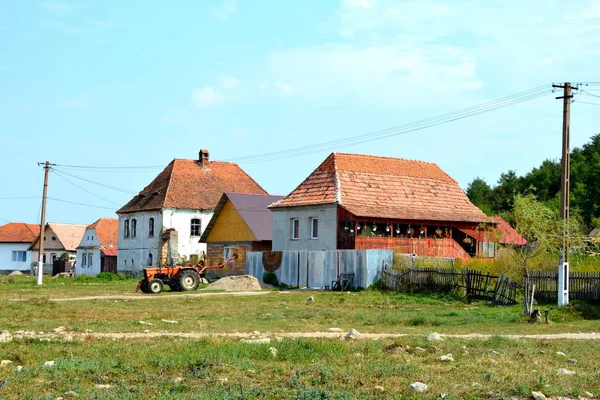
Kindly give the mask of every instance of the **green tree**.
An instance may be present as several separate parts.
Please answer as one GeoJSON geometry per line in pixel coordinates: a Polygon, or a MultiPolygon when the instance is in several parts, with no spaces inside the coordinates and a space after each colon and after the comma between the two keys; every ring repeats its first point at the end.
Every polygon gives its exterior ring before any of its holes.
{"type": "Polygon", "coordinates": [[[479,208],[487,215],[493,215],[493,211],[490,204],[491,198],[493,192],[491,187],[480,177],[476,177],[467,187],[466,193],[471,202],[479,208]]]}

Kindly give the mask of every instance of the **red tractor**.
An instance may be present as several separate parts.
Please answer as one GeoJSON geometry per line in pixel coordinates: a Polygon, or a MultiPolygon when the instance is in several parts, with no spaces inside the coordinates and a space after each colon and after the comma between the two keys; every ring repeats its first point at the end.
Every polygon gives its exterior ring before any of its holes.
{"type": "Polygon", "coordinates": [[[230,258],[215,266],[206,266],[204,261],[201,261],[197,264],[186,266],[169,266],[154,268],[145,268],[143,271],[144,275],[144,279],[139,282],[136,291],[140,290],[145,293],[151,293],[156,294],[161,293],[165,284],[169,286],[172,291],[189,291],[196,290],[200,284],[200,280],[204,277],[208,269],[221,269],[238,258],[238,254],[234,253],[230,258]]]}

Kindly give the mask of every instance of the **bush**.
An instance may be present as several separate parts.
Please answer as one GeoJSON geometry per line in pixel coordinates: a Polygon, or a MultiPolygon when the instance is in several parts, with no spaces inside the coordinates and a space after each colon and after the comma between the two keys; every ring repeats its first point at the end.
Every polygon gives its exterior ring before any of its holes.
{"type": "Polygon", "coordinates": [[[273,285],[274,286],[279,286],[279,282],[277,276],[272,272],[264,272],[263,275],[263,279],[262,279],[264,283],[273,285]]]}
{"type": "Polygon", "coordinates": [[[110,272],[101,272],[95,277],[99,279],[99,280],[106,281],[111,281],[122,280],[122,278],[118,275],[114,273],[110,272]]]}

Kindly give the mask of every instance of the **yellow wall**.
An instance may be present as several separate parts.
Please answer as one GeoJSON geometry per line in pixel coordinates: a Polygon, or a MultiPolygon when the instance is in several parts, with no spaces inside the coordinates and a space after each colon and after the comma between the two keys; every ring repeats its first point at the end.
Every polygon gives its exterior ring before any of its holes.
{"type": "Polygon", "coordinates": [[[229,200],[227,200],[208,236],[207,241],[208,243],[213,242],[248,241],[256,241],[257,239],[229,200]]]}

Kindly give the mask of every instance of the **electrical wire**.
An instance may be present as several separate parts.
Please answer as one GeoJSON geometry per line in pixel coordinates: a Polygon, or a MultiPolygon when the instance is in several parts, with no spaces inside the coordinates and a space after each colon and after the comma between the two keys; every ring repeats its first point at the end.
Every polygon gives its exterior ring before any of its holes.
{"type": "Polygon", "coordinates": [[[48,200],[51,200],[59,202],[77,205],[88,207],[103,209],[112,210],[117,210],[113,207],[106,207],[81,203],[69,201],[67,200],[54,198],[52,197],[47,197],[48,200]]]}
{"type": "Polygon", "coordinates": [[[547,95],[551,93],[547,84],[527,91],[522,92],[496,100],[438,116],[399,126],[339,140],[331,141],[308,146],[250,156],[235,158],[228,160],[246,164],[262,162],[293,157],[337,148],[344,146],[354,145],[408,133],[466,118],[498,109],[536,99],[547,95]]]}
{"type": "Polygon", "coordinates": [[[59,177],[72,185],[89,194],[100,199],[120,207],[120,204],[114,202],[108,199],[102,197],[94,193],[89,191],[82,187],[72,182],[62,175],[64,174],[53,168],[53,172],[59,177]]]}
{"type": "Polygon", "coordinates": [[[576,102],[578,103],[593,105],[600,106],[600,104],[599,103],[595,103],[582,101],[579,100],[579,101],[576,102]]]}
{"type": "Polygon", "coordinates": [[[127,190],[100,183],[76,176],[61,170],[59,170],[55,167],[51,168],[55,171],[61,172],[61,173],[80,180],[100,186],[127,194],[133,195],[138,193],[127,190]]]}
{"type": "Polygon", "coordinates": [[[596,97],[599,98],[600,98],[600,95],[597,95],[589,92],[585,90],[581,90],[581,92],[583,95],[596,97]]]}

